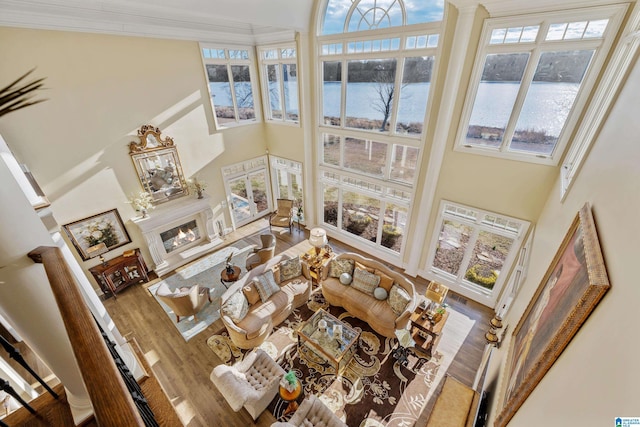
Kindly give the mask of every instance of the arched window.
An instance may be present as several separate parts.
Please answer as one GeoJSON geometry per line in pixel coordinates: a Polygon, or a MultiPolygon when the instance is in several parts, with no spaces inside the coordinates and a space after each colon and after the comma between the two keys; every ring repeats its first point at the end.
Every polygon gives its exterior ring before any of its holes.
{"type": "Polygon", "coordinates": [[[328,0],[320,35],[325,35],[368,30],[441,21],[443,18],[444,2],[440,0],[433,0],[427,1],[419,0],[328,0]]]}

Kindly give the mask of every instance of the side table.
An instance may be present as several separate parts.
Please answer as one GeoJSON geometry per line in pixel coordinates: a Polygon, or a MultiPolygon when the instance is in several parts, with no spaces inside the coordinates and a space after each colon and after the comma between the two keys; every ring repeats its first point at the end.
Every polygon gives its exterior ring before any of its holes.
{"type": "Polygon", "coordinates": [[[302,255],[302,260],[306,265],[308,269],[310,277],[311,277],[312,285],[319,285],[320,280],[322,271],[327,265],[335,256],[335,253],[331,252],[328,252],[324,249],[321,250],[320,254],[316,257],[315,249],[313,248],[302,255]]]}
{"type": "Polygon", "coordinates": [[[283,414],[283,416],[293,412],[298,409],[298,405],[297,400],[300,396],[302,392],[302,385],[300,381],[296,380],[297,383],[295,388],[291,391],[289,391],[281,385],[279,387],[279,396],[286,402],[288,402],[288,405],[283,414]]]}
{"type": "Polygon", "coordinates": [[[427,317],[426,310],[418,308],[412,314],[410,318],[412,333],[412,337],[416,342],[416,347],[425,352],[431,357],[441,338],[443,329],[449,316],[449,311],[445,311],[441,319],[435,324],[427,317]]]}
{"type": "Polygon", "coordinates": [[[232,266],[233,270],[232,274],[227,273],[226,268],[225,268],[221,271],[221,275],[220,280],[224,287],[228,289],[228,285],[237,281],[240,277],[241,272],[241,268],[237,266],[232,266]]]}

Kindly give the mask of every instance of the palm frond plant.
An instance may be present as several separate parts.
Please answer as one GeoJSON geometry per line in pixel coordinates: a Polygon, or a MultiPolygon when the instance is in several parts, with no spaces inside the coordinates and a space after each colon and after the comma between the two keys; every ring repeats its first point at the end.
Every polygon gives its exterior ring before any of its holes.
{"type": "Polygon", "coordinates": [[[0,117],[7,114],[44,101],[47,99],[39,99],[33,100],[35,92],[43,88],[43,84],[44,78],[37,79],[26,83],[24,81],[35,69],[29,71],[7,86],[0,89],[0,117]]]}

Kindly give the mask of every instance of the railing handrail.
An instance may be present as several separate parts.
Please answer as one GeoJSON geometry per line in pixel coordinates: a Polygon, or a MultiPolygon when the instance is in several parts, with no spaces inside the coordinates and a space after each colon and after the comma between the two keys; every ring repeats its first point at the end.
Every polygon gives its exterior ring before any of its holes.
{"type": "Polygon", "coordinates": [[[86,387],[93,406],[96,421],[100,427],[144,426],[144,423],[107,347],[66,263],[60,249],[56,247],[41,246],[30,252],[29,256],[35,261],[43,264],[47,275],[86,387]]]}

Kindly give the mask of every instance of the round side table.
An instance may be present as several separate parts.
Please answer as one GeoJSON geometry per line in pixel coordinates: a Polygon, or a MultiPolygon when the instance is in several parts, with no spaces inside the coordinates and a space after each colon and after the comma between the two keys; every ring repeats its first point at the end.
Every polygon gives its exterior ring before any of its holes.
{"type": "Polygon", "coordinates": [[[233,268],[233,274],[228,274],[226,268],[222,268],[220,280],[224,287],[228,289],[228,284],[235,282],[239,279],[241,271],[241,268],[237,266],[232,266],[233,268]]]}
{"type": "Polygon", "coordinates": [[[279,387],[279,396],[285,401],[289,403],[283,414],[283,416],[293,412],[298,409],[298,405],[297,400],[300,396],[302,392],[302,385],[300,381],[296,379],[296,387],[291,392],[289,391],[281,385],[279,387]]]}

